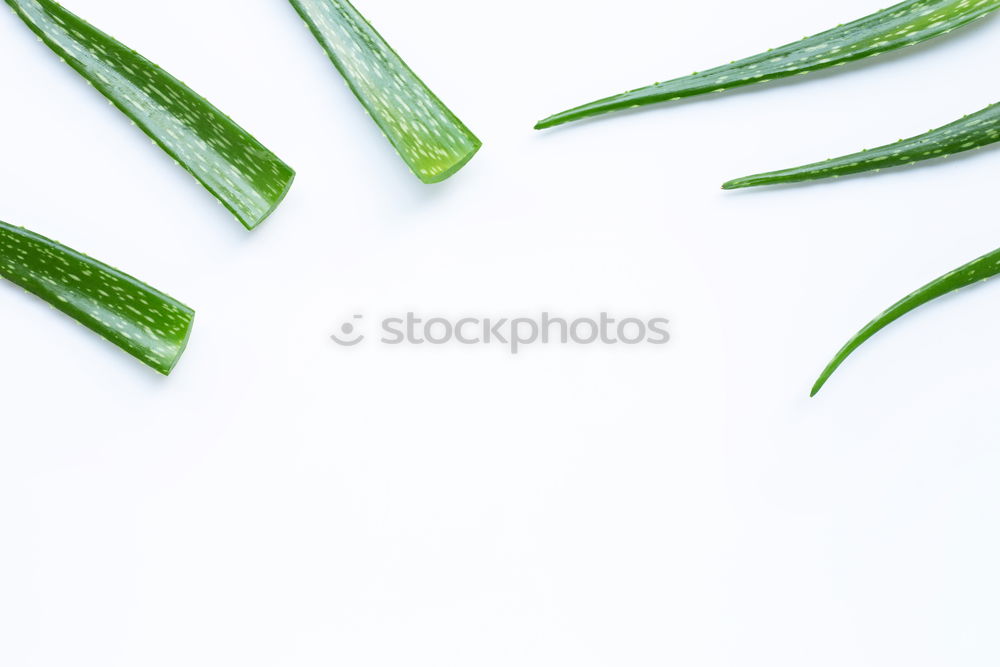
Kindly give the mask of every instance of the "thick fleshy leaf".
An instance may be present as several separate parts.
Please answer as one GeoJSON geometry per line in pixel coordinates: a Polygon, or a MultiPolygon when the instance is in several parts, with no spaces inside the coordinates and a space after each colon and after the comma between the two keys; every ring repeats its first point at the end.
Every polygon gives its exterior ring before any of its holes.
{"type": "Polygon", "coordinates": [[[1000,8],[1000,0],[907,0],[889,8],[806,39],[722,66],[606,98],[553,115],[539,122],[535,129],[542,129],[614,111],[721,91],[832,67],[916,44],[949,32],[1000,8]]]}
{"type": "Polygon", "coordinates": [[[461,169],[475,154],[482,143],[422,82],[357,10],[347,0],[289,0],[325,50],[358,99],[415,175],[427,184],[443,181],[461,169]]]}
{"type": "Polygon", "coordinates": [[[165,71],[51,0],[5,0],[40,39],[106,97],[214,195],[248,230],[256,227],[277,207],[289,189],[295,172],[243,129],[203,98],[165,71]]]}
{"type": "MultiPolygon", "coordinates": [[[[192,327],[194,311],[176,300],[113,268],[32,232],[0,222],[0,276],[20,286],[81,323],[164,375],[168,375],[177,363],[186,346],[192,327]]],[[[3,319],[9,326],[16,326],[16,319],[8,316],[3,319]]]]}
{"type": "Polygon", "coordinates": [[[791,183],[829,178],[911,164],[921,161],[946,157],[953,154],[975,149],[1000,141],[1000,104],[995,104],[985,109],[942,127],[921,135],[876,148],[833,159],[798,167],[754,175],[731,180],[723,185],[724,190],[758,186],[791,183]]]}
{"type": "Polygon", "coordinates": [[[988,279],[1000,273],[1000,250],[996,250],[935,280],[909,295],[889,308],[864,327],[842,348],[828,365],[813,387],[811,395],[815,396],[841,364],[860,346],[886,326],[917,308],[942,296],[978,282],[988,279]]]}

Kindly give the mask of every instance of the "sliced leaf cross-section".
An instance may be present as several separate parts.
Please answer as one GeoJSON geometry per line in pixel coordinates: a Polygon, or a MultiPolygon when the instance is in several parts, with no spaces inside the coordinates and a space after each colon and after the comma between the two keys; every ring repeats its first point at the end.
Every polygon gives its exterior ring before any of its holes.
{"type": "Polygon", "coordinates": [[[164,70],[51,0],[6,0],[16,13],[41,40],[107,98],[207,189],[248,229],[253,229],[269,216],[285,196],[294,178],[294,171],[252,136],[206,100],[164,70]]]}
{"type": "Polygon", "coordinates": [[[320,43],[355,95],[414,174],[425,183],[440,182],[455,174],[474,156],[481,146],[481,142],[438,98],[406,64],[358,11],[347,0],[289,0],[320,43]]]}
{"type": "MultiPolygon", "coordinates": [[[[0,276],[34,294],[164,375],[168,375],[177,363],[187,344],[194,318],[194,310],[118,270],[30,231],[0,222],[0,276]]],[[[8,324],[15,320],[7,317],[8,324]]]]}

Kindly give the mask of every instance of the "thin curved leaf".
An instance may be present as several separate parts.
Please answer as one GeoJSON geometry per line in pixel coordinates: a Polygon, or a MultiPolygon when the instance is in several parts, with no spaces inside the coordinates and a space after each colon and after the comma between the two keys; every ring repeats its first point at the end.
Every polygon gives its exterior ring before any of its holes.
{"type": "Polygon", "coordinates": [[[479,139],[433,94],[358,11],[347,0],[289,0],[320,43],[355,95],[415,175],[425,183],[440,182],[455,174],[474,156],[481,146],[479,139]]]}
{"type": "Polygon", "coordinates": [[[722,66],[595,101],[551,116],[539,122],[534,129],[542,129],[614,111],[721,91],[832,67],[916,44],[949,32],[1000,8],[1000,0],[907,0],[889,8],[800,41],[722,66]]]}
{"type": "Polygon", "coordinates": [[[935,280],[909,295],[889,308],[860,330],[837,354],[824,370],[811,391],[812,396],[816,395],[842,363],[859,347],[883,328],[913,310],[929,302],[949,293],[1000,274],[1000,248],[963,266],[935,280]]]}
{"type": "Polygon", "coordinates": [[[253,229],[269,216],[285,196],[294,178],[294,171],[238,125],[207,101],[164,70],[68,11],[52,0],[5,0],[38,37],[145,132],[149,137],[201,183],[248,229],[253,229]]]}
{"type": "Polygon", "coordinates": [[[0,222],[0,276],[34,294],[164,375],[169,375],[186,347],[193,323],[194,311],[176,300],[111,267],[32,232],[0,222]]]}
{"type": "Polygon", "coordinates": [[[953,154],[975,149],[1000,141],[1000,104],[994,104],[976,113],[966,116],[959,120],[921,135],[876,148],[833,159],[793,168],[763,173],[731,180],[723,185],[723,189],[733,189],[816,180],[912,164],[921,161],[947,157],[953,154]]]}

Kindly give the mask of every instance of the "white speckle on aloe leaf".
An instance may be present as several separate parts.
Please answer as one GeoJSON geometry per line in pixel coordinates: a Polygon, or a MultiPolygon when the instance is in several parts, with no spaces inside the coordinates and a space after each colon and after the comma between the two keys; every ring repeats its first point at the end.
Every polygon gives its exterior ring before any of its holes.
{"type": "Polygon", "coordinates": [[[466,161],[477,151],[481,143],[466,127],[418,78],[355,8],[345,0],[291,0],[293,5],[318,39],[358,99],[413,172],[426,181],[440,180],[466,161]]]}
{"type": "Polygon", "coordinates": [[[6,0],[24,22],[64,60],[74,63],[74,68],[135,124],[224,204],[248,229],[258,225],[282,198],[294,176],[293,171],[249,134],[203,98],[162,69],[71,13],[52,0],[6,0]]]}

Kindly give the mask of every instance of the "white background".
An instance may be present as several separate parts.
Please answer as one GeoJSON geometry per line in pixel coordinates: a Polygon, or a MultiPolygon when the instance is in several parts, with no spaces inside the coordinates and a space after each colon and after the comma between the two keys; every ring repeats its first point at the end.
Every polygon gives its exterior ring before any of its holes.
{"type": "Polygon", "coordinates": [[[422,186],[381,138],[287,2],[73,0],[69,7],[187,81],[299,171],[285,205],[257,231],[249,233],[9,14],[0,15],[0,219],[28,227],[131,273],[198,309],[194,337],[174,376],[164,379],[17,288],[0,286],[3,380],[0,384],[0,664],[18,667],[606,666],[765,667],[997,665],[1000,462],[1000,284],[987,284],[928,306],[883,332],[854,356],[815,400],[806,394],[825,362],[855,330],[904,293],[1000,244],[995,190],[1000,154],[989,149],[945,162],[816,185],[727,193],[717,187],[727,178],[838,155],[922,132],[1000,100],[991,72],[1000,55],[1000,24],[992,19],[905,52],[788,82],[535,133],[532,122],[565,107],[758,52],[880,9],[874,0],[719,2],[505,2],[366,0],[358,5],[411,65],[486,144],[469,166],[444,185],[422,186]],[[665,347],[530,347],[515,359],[498,347],[335,347],[327,336],[356,312],[374,318],[410,310],[449,316],[595,315],[669,316],[673,341],[665,347]]]}

